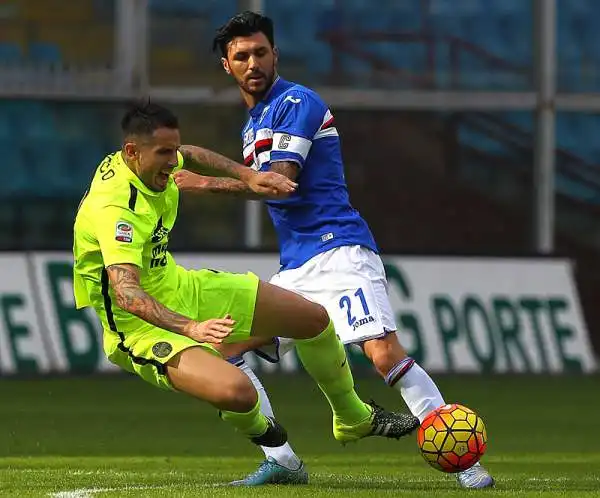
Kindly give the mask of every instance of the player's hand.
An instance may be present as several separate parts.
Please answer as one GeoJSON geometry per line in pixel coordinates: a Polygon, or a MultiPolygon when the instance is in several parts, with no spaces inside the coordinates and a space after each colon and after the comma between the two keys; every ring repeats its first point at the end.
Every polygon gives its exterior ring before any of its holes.
{"type": "Polygon", "coordinates": [[[186,170],[180,170],[173,174],[174,180],[180,191],[185,192],[201,192],[204,190],[208,190],[209,178],[186,170]]]}
{"type": "Polygon", "coordinates": [[[298,185],[287,177],[278,173],[272,172],[257,172],[248,179],[247,183],[250,189],[257,194],[272,197],[286,197],[295,191],[298,185]]]}
{"type": "Polygon", "coordinates": [[[224,318],[218,319],[212,319],[202,322],[191,321],[184,330],[184,334],[198,342],[205,342],[215,344],[221,344],[226,337],[231,333],[236,322],[232,319],[230,315],[226,315],[224,318]]]}

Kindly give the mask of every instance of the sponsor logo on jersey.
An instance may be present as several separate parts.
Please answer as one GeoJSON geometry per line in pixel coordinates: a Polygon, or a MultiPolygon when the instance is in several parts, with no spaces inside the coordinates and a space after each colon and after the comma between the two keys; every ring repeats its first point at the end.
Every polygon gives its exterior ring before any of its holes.
{"type": "Polygon", "coordinates": [[[369,323],[375,322],[375,320],[373,316],[369,315],[361,319],[356,320],[352,326],[354,331],[355,330],[360,327],[369,323]]]}
{"type": "Polygon", "coordinates": [[[169,229],[163,226],[162,216],[158,221],[157,225],[153,233],[151,240],[152,243],[158,243],[163,239],[169,234],[169,229]]]}
{"type": "Polygon", "coordinates": [[[243,142],[243,146],[245,147],[253,142],[254,142],[254,130],[255,129],[251,128],[244,133],[243,142]]]}
{"type": "Polygon", "coordinates": [[[289,101],[294,104],[297,104],[301,102],[301,99],[299,98],[294,98],[291,96],[286,96],[286,97],[283,102],[289,101]]]}
{"type": "Polygon", "coordinates": [[[126,243],[131,243],[133,238],[133,228],[131,224],[123,221],[118,221],[116,225],[115,234],[115,240],[126,243]]]}

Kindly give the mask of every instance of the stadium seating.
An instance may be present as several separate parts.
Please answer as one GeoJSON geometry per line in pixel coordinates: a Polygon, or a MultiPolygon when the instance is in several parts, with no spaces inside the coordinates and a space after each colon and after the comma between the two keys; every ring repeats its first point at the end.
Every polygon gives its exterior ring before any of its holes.
{"type": "Polygon", "coordinates": [[[104,155],[112,151],[116,142],[107,134],[111,132],[104,124],[107,118],[93,107],[77,106],[70,106],[66,104],[54,104],[38,101],[0,101],[0,153],[11,174],[5,176],[5,182],[0,192],[2,197],[27,196],[38,198],[50,197],[65,198],[78,198],[89,182],[93,171],[104,155]]]}
{"type": "MultiPolygon", "coordinates": [[[[521,89],[530,82],[511,72],[510,65],[523,68],[531,67],[533,47],[532,34],[533,19],[532,2],[519,0],[431,0],[424,4],[418,0],[388,1],[379,2],[375,10],[367,0],[308,2],[300,0],[266,0],[264,9],[276,22],[278,43],[289,57],[304,58],[309,69],[316,68],[315,75],[323,73],[330,67],[331,53],[311,39],[326,30],[336,29],[348,31],[351,39],[358,31],[403,32],[427,31],[437,38],[435,65],[438,86],[442,87],[448,85],[449,57],[449,38],[456,38],[481,49],[476,56],[463,54],[459,59],[459,67],[453,68],[470,76],[459,80],[470,87],[502,89],[521,89]],[[488,62],[493,58],[505,59],[509,67],[502,69],[488,62]],[[429,5],[428,10],[423,10],[423,5],[429,5]]],[[[600,88],[597,67],[600,62],[600,36],[596,27],[596,21],[600,12],[600,3],[593,0],[575,0],[558,4],[558,53],[562,87],[569,90],[587,90],[600,88]]],[[[425,70],[423,55],[415,48],[407,49],[397,42],[393,50],[378,42],[366,43],[372,53],[387,58],[399,66],[417,73],[425,70]]],[[[351,57],[342,57],[342,67],[352,74],[369,72],[373,68],[351,57]]]]}
{"type": "Polygon", "coordinates": [[[210,18],[212,27],[216,27],[224,22],[237,11],[237,5],[236,0],[205,0],[201,1],[195,0],[150,0],[150,5],[151,13],[155,15],[163,15],[184,18],[189,16],[196,17],[202,16],[210,18]]]}
{"type": "MultiPolygon", "coordinates": [[[[556,191],[564,195],[589,203],[600,205],[600,169],[595,167],[600,157],[600,147],[595,139],[600,131],[600,122],[595,116],[577,113],[558,113],[556,124],[557,150],[555,167],[557,172],[555,180],[556,191]]],[[[511,158],[515,150],[509,143],[466,125],[461,125],[458,131],[458,139],[461,144],[497,157],[511,158]]],[[[533,114],[525,112],[505,112],[498,116],[503,121],[515,127],[519,136],[523,138],[523,143],[531,148],[533,143],[534,125],[533,114]]],[[[521,153],[521,162],[525,161],[521,153]]]]}
{"type": "MultiPolygon", "coordinates": [[[[531,38],[533,19],[532,2],[521,0],[411,0],[380,0],[374,10],[372,0],[357,0],[308,2],[304,0],[264,0],[264,10],[276,22],[276,41],[281,51],[284,75],[289,64],[304,68],[307,81],[323,81],[330,75],[335,51],[322,35],[337,30],[348,31],[350,38],[359,32],[428,33],[435,37],[434,66],[429,66],[427,47],[419,42],[360,42],[361,48],[396,67],[420,76],[433,70],[434,84],[440,89],[458,81],[464,88],[523,89],[531,82],[517,68],[531,68],[533,45],[531,38]],[[461,40],[460,56],[451,61],[452,40],[461,40]],[[506,65],[497,65],[495,58],[505,61],[506,65]],[[453,71],[459,78],[450,78],[453,71]]],[[[14,19],[2,18],[0,26],[0,66],[23,62],[37,64],[110,63],[113,55],[113,3],[97,0],[78,0],[75,7],[65,8],[63,0],[18,0],[19,8],[11,10],[14,19]]],[[[47,141],[60,144],[44,158],[48,169],[62,170],[65,157],[70,158],[78,150],[90,151],[90,163],[95,164],[112,142],[98,128],[99,117],[94,110],[32,102],[0,102],[0,147],[5,150],[13,140],[19,145],[11,148],[10,162],[16,166],[29,165],[42,176],[41,156],[27,148],[28,141],[47,141]]],[[[204,38],[237,10],[237,0],[150,0],[154,46],[151,53],[152,71],[168,75],[203,70],[198,58],[208,56],[201,48],[207,41],[190,40],[190,29],[201,30],[204,38]],[[169,19],[183,29],[172,30],[169,19]]],[[[600,89],[597,67],[600,63],[600,34],[595,25],[600,13],[600,0],[570,0],[558,4],[558,27],[559,88],[576,92],[600,89]]],[[[600,145],[596,139],[600,132],[600,120],[593,116],[564,114],[557,117],[557,146],[592,163],[600,161],[600,145]]],[[[347,82],[356,85],[372,85],[373,64],[347,53],[337,54],[347,82]]],[[[507,154],[506,147],[496,140],[466,128],[460,128],[459,137],[463,144],[474,145],[493,154],[507,154]]],[[[501,118],[528,133],[533,133],[533,120],[530,114],[506,112],[501,118]]],[[[89,171],[60,176],[76,190],[89,171]]],[[[59,189],[71,188],[54,178],[39,179],[59,189]]],[[[13,191],[26,185],[16,178],[13,191]]],[[[388,80],[397,87],[405,84],[392,77],[388,80]]]]}
{"type": "Polygon", "coordinates": [[[23,58],[22,48],[17,44],[9,42],[0,42],[0,64],[15,64],[21,62],[23,58]]]}
{"type": "Polygon", "coordinates": [[[29,44],[29,53],[28,53],[30,60],[36,63],[49,64],[59,64],[62,60],[62,56],[61,51],[58,45],[52,43],[40,42],[33,42],[29,44]]]}

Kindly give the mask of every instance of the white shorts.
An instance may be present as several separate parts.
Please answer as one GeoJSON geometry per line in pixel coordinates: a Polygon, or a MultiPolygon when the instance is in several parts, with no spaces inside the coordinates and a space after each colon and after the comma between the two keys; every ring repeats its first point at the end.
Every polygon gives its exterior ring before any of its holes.
{"type": "MultiPolygon", "coordinates": [[[[318,303],[326,308],[333,322],[338,335],[344,344],[359,343],[369,339],[379,338],[397,329],[391,305],[388,296],[388,286],[381,258],[371,250],[361,246],[342,246],[315,256],[299,268],[279,272],[271,278],[270,283],[298,293],[310,300],[318,303]]],[[[270,348],[262,348],[258,355],[270,361],[278,361],[279,357],[293,347],[293,340],[279,338],[277,352],[270,348]]]]}

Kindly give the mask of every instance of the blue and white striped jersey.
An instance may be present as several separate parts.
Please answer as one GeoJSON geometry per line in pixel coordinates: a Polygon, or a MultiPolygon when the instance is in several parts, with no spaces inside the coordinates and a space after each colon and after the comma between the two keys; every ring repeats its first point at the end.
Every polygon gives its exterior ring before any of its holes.
{"type": "Polygon", "coordinates": [[[260,171],[268,171],[273,163],[280,161],[293,161],[299,165],[298,190],[287,199],[267,201],[268,209],[278,235],[280,248],[280,262],[283,269],[297,268],[316,255],[340,246],[360,245],[377,252],[376,244],[366,222],[351,205],[345,180],[340,142],[333,115],[321,98],[313,91],[303,86],[278,78],[265,98],[249,111],[250,117],[242,131],[244,164],[260,171]]]}

